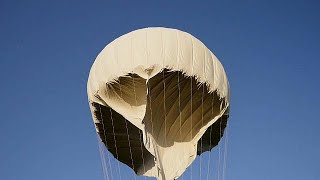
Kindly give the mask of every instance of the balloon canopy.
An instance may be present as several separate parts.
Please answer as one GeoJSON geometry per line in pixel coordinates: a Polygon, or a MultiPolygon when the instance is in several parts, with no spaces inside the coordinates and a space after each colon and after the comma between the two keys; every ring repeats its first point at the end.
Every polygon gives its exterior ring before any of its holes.
{"type": "Polygon", "coordinates": [[[91,68],[87,85],[87,89],[90,107],[97,132],[101,140],[116,159],[132,168],[138,175],[151,176],[163,180],[177,179],[195,159],[197,155],[201,155],[204,151],[209,151],[219,143],[227,123],[229,108],[229,84],[223,67],[214,54],[200,41],[188,33],[173,29],[156,27],[137,30],[121,36],[109,44],[100,52],[91,68]]]}

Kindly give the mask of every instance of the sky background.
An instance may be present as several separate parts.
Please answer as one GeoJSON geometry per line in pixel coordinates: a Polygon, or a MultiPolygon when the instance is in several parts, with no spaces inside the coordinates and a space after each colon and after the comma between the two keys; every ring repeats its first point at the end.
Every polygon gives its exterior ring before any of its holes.
{"type": "MultiPolygon", "coordinates": [[[[251,0],[177,1],[147,1],[67,0],[48,1],[44,0],[0,0],[0,75],[1,79],[0,128],[0,180],[103,180],[103,176],[95,131],[87,101],[86,82],[90,68],[96,56],[106,45],[119,36],[136,29],[154,26],[160,26],[176,28],[190,33],[199,39],[220,59],[227,73],[231,87],[231,112],[229,121],[226,175],[224,179],[233,180],[320,180],[320,174],[320,121],[319,117],[320,97],[319,55],[320,51],[320,1],[314,0],[251,0]]],[[[131,172],[128,168],[122,167],[123,176],[128,177],[131,172]]],[[[199,169],[199,164],[195,163],[192,169],[199,169]]],[[[184,179],[190,178],[189,169],[184,179]]],[[[213,180],[218,178],[213,174],[213,180]]]]}

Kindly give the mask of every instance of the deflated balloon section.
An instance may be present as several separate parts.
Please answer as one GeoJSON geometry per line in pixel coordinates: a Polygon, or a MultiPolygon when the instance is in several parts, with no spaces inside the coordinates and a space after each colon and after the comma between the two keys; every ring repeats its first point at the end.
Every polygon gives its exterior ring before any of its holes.
{"type": "MultiPolygon", "coordinates": [[[[205,151],[209,151],[218,144],[223,135],[229,114],[229,85],[227,77],[222,65],[215,55],[199,40],[188,33],[179,30],[168,28],[156,27],[137,30],[121,36],[110,43],[99,53],[90,70],[87,86],[88,97],[93,120],[99,137],[107,149],[116,159],[131,168],[138,175],[155,177],[159,180],[171,180],[179,178],[197,157],[202,155],[205,151]]],[[[118,162],[118,175],[121,175],[120,170],[118,162]]]]}
{"type": "Polygon", "coordinates": [[[206,83],[199,83],[195,77],[186,75],[180,71],[175,71],[168,69],[164,69],[149,79],[145,79],[136,74],[129,73],[110,83],[106,83],[104,88],[95,95],[102,103],[90,102],[94,110],[94,117],[97,121],[95,124],[100,137],[103,142],[116,159],[133,169],[137,174],[156,177],[159,179],[169,179],[178,178],[199,154],[210,150],[217,145],[223,133],[227,120],[227,103],[225,98],[220,98],[215,91],[210,93],[206,83]],[[144,107],[144,115],[133,114],[137,107],[144,107]],[[119,103],[107,103],[117,101],[119,103]]]}

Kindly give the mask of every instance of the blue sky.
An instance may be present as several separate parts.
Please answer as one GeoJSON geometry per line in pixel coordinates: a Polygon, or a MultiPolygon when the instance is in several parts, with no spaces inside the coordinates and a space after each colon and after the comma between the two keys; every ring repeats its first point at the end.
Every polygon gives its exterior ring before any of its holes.
{"type": "MultiPolygon", "coordinates": [[[[193,34],[210,48],[224,65],[231,85],[231,115],[229,123],[226,180],[319,180],[320,144],[319,118],[320,96],[319,60],[320,44],[320,2],[315,0],[272,0],[232,1],[228,0],[196,1],[123,1],[113,2],[105,0],[64,0],[49,1],[43,0],[0,0],[0,76],[2,81],[0,91],[1,96],[0,111],[0,180],[102,180],[103,177],[95,132],[87,102],[86,89],[87,76],[94,59],[104,46],[120,35],[142,27],[159,26],[176,28],[193,34]]],[[[123,167],[124,176],[131,173],[123,167]]],[[[199,164],[195,163],[193,169],[199,169],[199,164]]],[[[186,173],[185,180],[191,174],[186,173]]]]}

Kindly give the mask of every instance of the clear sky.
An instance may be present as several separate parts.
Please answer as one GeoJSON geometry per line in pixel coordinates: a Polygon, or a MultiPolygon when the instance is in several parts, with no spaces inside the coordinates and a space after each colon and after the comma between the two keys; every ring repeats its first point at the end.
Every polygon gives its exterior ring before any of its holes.
{"type": "MultiPolygon", "coordinates": [[[[0,75],[1,79],[0,128],[0,180],[103,180],[96,135],[87,102],[86,89],[87,76],[94,59],[104,46],[120,35],[139,28],[154,26],[172,27],[189,32],[206,44],[222,62],[229,77],[232,96],[227,157],[226,180],[320,180],[320,120],[319,116],[320,98],[319,54],[320,50],[320,3],[316,0],[244,0],[232,1],[228,0],[194,1],[179,0],[158,2],[154,1],[128,1],[121,0],[116,3],[106,0],[57,0],[53,1],[41,0],[0,0],[0,75]]],[[[132,172],[124,168],[123,172],[124,176],[132,172]]]]}

